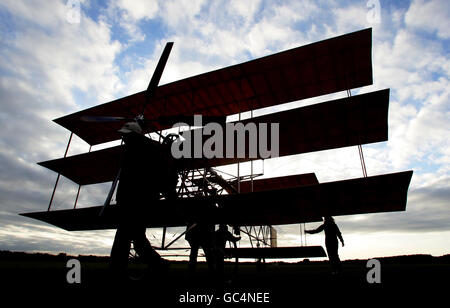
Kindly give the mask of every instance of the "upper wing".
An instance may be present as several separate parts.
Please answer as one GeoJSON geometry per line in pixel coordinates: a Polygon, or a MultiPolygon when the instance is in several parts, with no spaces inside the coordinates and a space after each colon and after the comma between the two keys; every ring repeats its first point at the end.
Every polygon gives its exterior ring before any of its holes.
{"type": "MultiPolygon", "coordinates": [[[[155,119],[161,116],[187,115],[200,114],[207,116],[220,116],[233,114],[354,88],[372,84],[372,73],[371,50],[372,45],[371,28],[325,40],[250,61],[159,86],[154,97],[150,98],[144,116],[148,119],[155,119]]],[[[80,119],[84,116],[117,116],[132,118],[141,113],[145,102],[146,90],[138,93],[59,118],[54,121],[71,131],[91,145],[97,144],[119,139],[117,131],[123,123],[119,122],[104,123],[84,122],[80,119]]],[[[147,132],[169,128],[171,126],[156,122],[147,132]]]]}
{"type": "MultiPolygon", "coordinates": [[[[181,198],[173,201],[161,200],[156,203],[146,206],[143,213],[148,227],[181,226],[186,226],[187,222],[205,218],[215,224],[224,223],[231,225],[268,225],[289,224],[318,221],[324,216],[331,216],[372,213],[395,211],[404,211],[407,203],[407,192],[412,175],[412,171],[403,172],[376,176],[311,185],[247,193],[198,198],[181,198]],[[220,209],[210,205],[215,203],[220,204],[220,209]]],[[[99,214],[102,207],[94,207],[71,210],[64,210],[28,213],[22,215],[37,219],[57,226],[69,231],[80,230],[110,229],[116,228],[120,218],[117,206],[109,206],[100,218],[99,214]]]]}

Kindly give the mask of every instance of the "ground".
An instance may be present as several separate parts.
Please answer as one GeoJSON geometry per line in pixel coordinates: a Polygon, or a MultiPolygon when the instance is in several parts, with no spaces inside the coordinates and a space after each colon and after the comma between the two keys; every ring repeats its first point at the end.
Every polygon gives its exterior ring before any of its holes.
{"type": "Polygon", "coordinates": [[[133,265],[130,272],[141,279],[122,282],[112,279],[108,269],[109,258],[105,257],[83,256],[73,257],[62,254],[56,256],[44,254],[32,254],[0,252],[0,263],[3,297],[12,297],[19,301],[32,299],[33,303],[49,303],[63,296],[71,301],[79,301],[85,304],[95,301],[100,303],[111,302],[124,298],[138,303],[141,297],[149,307],[156,303],[190,305],[186,301],[193,299],[199,301],[193,306],[246,306],[250,305],[261,306],[288,304],[283,306],[299,306],[303,303],[311,303],[338,302],[361,306],[376,301],[383,303],[397,301],[402,304],[421,298],[430,301],[445,297],[449,285],[447,281],[450,274],[450,255],[435,257],[427,255],[406,256],[389,258],[378,258],[381,266],[380,277],[381,283],[367,283],[367,260],[353,260],[344,262],[341,274],[332,276],[328,262],[270,263],[260,266],[255,263],[240,263],[236,271],[235,263],[227,263],[225,268],[226,276],[222,284],[209,276],[206,264],[200,262],[196,276],[187,276],[187,262],[172,262],[169,270],[164,273],[151,273],[141,277],[142,265],[133,265]],[[79,260],[81,265],[81,283],[68,284],[66,277],[68,272],[67,261],[73,258],[79,260]],[[37,294],[41,296],[21,296],[20,294],[37,294]],[[211,297],[211,303],[206,302],[206,295],[211,297]]]}

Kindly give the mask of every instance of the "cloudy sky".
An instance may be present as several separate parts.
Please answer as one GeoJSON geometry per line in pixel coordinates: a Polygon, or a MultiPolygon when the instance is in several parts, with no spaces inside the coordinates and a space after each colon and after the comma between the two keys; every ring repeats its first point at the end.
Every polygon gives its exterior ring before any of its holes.
{"type": "MultiPolygon", "coordinates": [[[[448,106],[450,69],[450,5],[445,1],[269,1],[259,0],[211,1],[197,0],[175,1],[39,1],[1,0],[0,8],[0,250],[67,252],[73,254],[108,254],[113,240],[114,231],[69,233],[43,223],[19,216],[17,213],[46,210],[57,175],[35,163],[63,156],[69,132],[50,121],[61,116],[145,89],[164,45],[168,41],[176,42],[160,83],[165,83],[309,43],[369,27],[373,29],[373,61],[374,85],[353,90],[354,94],[386,88],[391,88],[388,142],[363,146],[368,174],[372,175],[414,169],[406,212],[342,217],[336,218],[347,244],[340,254],[345,259],[420,253],[439,255],[450,253],[450,110],[448,106]]],[[[362,177],[357,147],[340,149],[267,160],[264,165],[265,177],[310,172],[315,172],[320,182],[362,177]]],[[[54,202],[54,209],[71,208],[78,186],[62,178],[54,202]]],[[[79,207],[102,204],[107,188],[104,184],[81,188],[79,207]]],[[[299,225],[278,227],[279,245],[300,245],[299,225]]],[[[346,95],[338,93],[313,100],[290,103],[278,109],[291,108],[346,95]]],[[[86,152],[90,147],[75,136],[68,155],[86,152]]],[[[307,244],[323,244],[323,235],[308,235],[307,244]]],[[[156,246],[161,230],[148,230],[148,236],[156,246]]],[[[255,162],[255,171],[262,170],[262,165],[255,162]]],[[[169,238],[183,230],[173,229],[169,238]]],[[[307,229],[318,225],[308,224],[307,229]]]]}

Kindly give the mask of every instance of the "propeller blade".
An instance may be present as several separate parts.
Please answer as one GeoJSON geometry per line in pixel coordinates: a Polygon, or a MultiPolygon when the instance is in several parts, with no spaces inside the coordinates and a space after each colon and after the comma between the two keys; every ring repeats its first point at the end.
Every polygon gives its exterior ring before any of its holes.
{"type": "Polygon", "coordinates": [[[155,93],[156,88],[157,88],[163,72],[169,56],[174,43],[172,42],[168,42],[165,47],[156,67],[156,68],[151,79],[146,92],[146,98],[142,111],[141,115],[144,115],[146,108],[147,104],[148,104],[150,99],[155,93]]]}
{"type": "Polygon", "coordinates": [[[80,120],[86,122],[109,122],[128,121],[132,121],[135,119],[122,117],[104,116],[87,116],[85,115],[80,117],[80,120]]]}
{"type": "Polygon", "coordinates": [[[154,94],[154,90],[157,88],[163,72],[169,56],[174,43],[172,42],[168,42],[165,47],[157,65],[149,84],[147,90],[147,95],[150,96],[154,94]]]}

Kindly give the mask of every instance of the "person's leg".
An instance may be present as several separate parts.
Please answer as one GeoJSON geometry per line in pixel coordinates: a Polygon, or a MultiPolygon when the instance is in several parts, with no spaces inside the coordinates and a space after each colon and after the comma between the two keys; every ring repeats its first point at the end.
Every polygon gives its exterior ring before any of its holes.
{"type": "Polygon", "coordinates": [[[215,252],[213,248],[208,245],[209,246],[202,246],[205,256],[210,273],[212,273],[214,272],[216,267],[216,263],[215,252]]]}
{"type": "Polygon", "coordinates": [[[144,226],[140,228],[135,228],[133,231],[133,238],[134,248],[137,253],[143,260],[150,265],[158,264],[162,258],[155,250],[151,245],[147,238],[145,233],[146,229],[144,226]]]}
{"type": "Polygon", "coordinates": [[[338,249],[337,245],[331,245],[333,244],[329,245],[326,245],[327,252],[329,259],[330,265],[331,263],[332,271],[333,273],[337,273],[340,269],[340,260],[338,254],[338,249]]]}
{"type": "Polygon", "coordinates": [[[199,245],[190,242],[191,250],[190,249],[190,254],[188,266],[188,270],[190,274],[193,274],[195,272],[196,268],[197,260],[199,245]]]}
{"type": "Polygon", "coordinates": [[[219,283],[223,283],[224,279],[224,255],[223,250],[219,250],[219,248],[216,252],[215,257],[216,268],[217,278],[219,283]]]}
{"type": "Polygon", "coordinates": [[[124,227],[119,227],[116,232],[116,233],[110,256],[110,267],[113,272],[114,276],[121,276],[125,277],[127,269],[130,247],[130,239],[128,230],[124,227]]]}
{"type": "Polygon", "coordinates": [[[342,264],[341,266],[341,261],[338,254],[338,248],[336,248],[335,255],[335,270],[337,273],[341,272],[342,264]]]}

